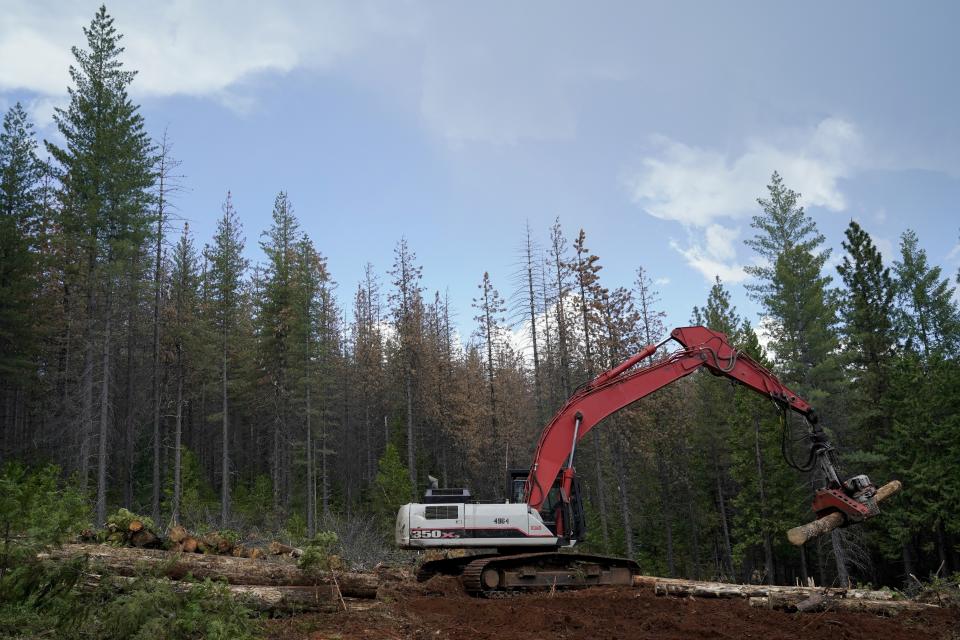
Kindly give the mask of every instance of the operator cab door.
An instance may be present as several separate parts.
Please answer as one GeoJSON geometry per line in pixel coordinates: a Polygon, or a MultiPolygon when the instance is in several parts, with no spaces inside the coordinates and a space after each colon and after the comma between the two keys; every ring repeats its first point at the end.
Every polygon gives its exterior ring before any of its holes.
{"type": "MultiPolygon", "coordinates": [[[[562,473],[555,481],[550,490],[540,509],[539,514],[544,524],[549,528],[550,532],[564,539],[582,541],[585,536],[585,521],[581,499],[579,479],[573,475],[570,495],[564,496],[561,486],[562,473]]],[[[508,474],[507,495],[514,502],[523,502],[525,485],[530,469],[511,469],[508,474]]]]}

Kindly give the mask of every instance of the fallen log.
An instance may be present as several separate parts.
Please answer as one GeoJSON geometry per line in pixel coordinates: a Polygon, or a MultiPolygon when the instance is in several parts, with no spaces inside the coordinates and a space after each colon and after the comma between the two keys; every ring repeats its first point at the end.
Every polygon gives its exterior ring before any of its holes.
{"type": "Polygon", "coordinates": [[[925,611],[940,608],[935,605],[906,600],[878,600],[850,598],[834,596],[819,596],[806,598],[781,594],[774,594],[769,596],[749,597],[749,606],[805,613],[832,610],[855,611],[891,615],[906,611],[910,612],[925,611]]]}
{"type": "MultiPolygon", "coordinates": [[[[834,512],[810,522],[791,529],[787,532],[788,541],[799,547],[809,540],[827,533],[841,527],[844,523],[845,518],[840,512],[834,512]]],[[[900,481],[894,480],[878,488],[875,499],[878,504],[884,501],[901,490],[902,486],[900,481]]]]}
{"type": "Polygon", "coordinates": [[[657,595],[689,597],[738,598],[765,597],[772,595],[781,595],[794,597],[801,599],[817,594],[824,596],[841,596],[845,598],[881,601],[892,601],[895,597],[895,592],[859,589],[844,589],[775,585],[759,585],[696,581],[648,576],[634,576],[633,586],[652,587],[657,595]]]}
{"type": "MultiPolygon", "coordinates": [[[[107,572],[125,576],[136,576],[144,570],[158,571],[162,576],[178,580],[189,575],[199,578],[221,579],[232,585],[278,586],[296,586],[313,587],[319,585],[330,585],[333,581],[330,572],[304,572],[294,565],[289,563],[203,554],[173,553],[167,551],[127,548],[118,548],[102,545],[80,544],[70,544],[38,556],[55,560],[84,556],[103,567],[107,572]]],[[[335,575],[342,593],[345,597],[374,598],[381,581],[377,575],[345,572],[335,575]]]]}
{"type": "MultiPolygon", "coordinates": [[[[310,612],[319,611],[323,612],[342,611],[360,611],[369,609],[379,604],[368,598],[341,598],[332,584],[312,586],[268,586],[246,585],[224,585],[227,591],[238,600],[250,608],[261,612],[282,613],[310,612]]],[[[166,581],[177,593],[185,593],[202,586],[197,583],[170,580],[166,581]]],[[[118,589],[123,590],[133,583],[137,578],[117,576],[110,576],[105,579],[118,589]]],[[[105,580],[101,575],[87,574],[82,584],[86,588],[94,588],[105,580]]]]}
{"type": "Polygon", "coordinates": [[[284,555],[296,558],[302,557],[304,550],[281,543],[277,541],[272,541],[268,547],[269,553],[272,555],[284,555]]]}

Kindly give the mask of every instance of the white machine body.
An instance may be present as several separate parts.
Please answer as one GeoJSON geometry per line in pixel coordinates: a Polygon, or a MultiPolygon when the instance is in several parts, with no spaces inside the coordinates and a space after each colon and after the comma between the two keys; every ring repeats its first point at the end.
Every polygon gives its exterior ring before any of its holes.
{"type": "Polygon", "coordinates": [[[539,513],[524,503],[410,503],[401,507],[396,520],[395,535],[397,546],[405,549],[492,547],[558,547],[559,540],[542,520],[539,513]]]}

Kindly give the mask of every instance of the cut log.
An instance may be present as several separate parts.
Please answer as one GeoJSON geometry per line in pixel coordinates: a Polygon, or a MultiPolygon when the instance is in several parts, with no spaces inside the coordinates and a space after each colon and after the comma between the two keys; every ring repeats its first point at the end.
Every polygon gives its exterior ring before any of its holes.
{"type": "Polygon", "coordinates": [[[298,558],[303,555],[302,549],[301,549],[284,544],[277,541],[274,541],[269,544],[268,548],[271,555],[286,555],[291,557],[298,558]]]}
{"type": "Polygon", "coordinates": [[[940,608],[935,605],[906,600],[877,600],[837,597],[818,596],[817,598],[799,598],[784,594],[776,594],[768,596],[748,598],[750,606],[798,612],[802,613],[829,610],[855,611],[891,615],[906,611],[910,612],[925,611],[940,608]]]}
{"type": "Polygon", "coordinates": [[[141,527],[139,530],[131,534],[129,539],[131,544],[135,547],[148,548],[156,547],[160,546],[160,539],[150,531],[141,527]]]}
{"type": "MultiPolygon", "coordinates": [[[[225,585],[227,590],[245,605],[257,611],[276,613],[289,613],[321,611],[328,612],[345,610],[350,611],[358,611],[367,610],[380,604],[367,598],[360,599],[339,597],[332,584],[314,586],[267,586],[245,585],[225,585]]],[[[117,576],[108,576],[107,580],[119,590],[123,590],[133,583],[136,578],[117,576]]],[[[198,583],[175,581],[165,581],[177,592],[184,593],[199,587],[198,583]]],[[[105,580],[101,575],[89,574],[84,577],[83,584],[84,588],[94,588],[105,580]]]]}
{"type": "MultiPolygon", "coordinates": [[[[103,545],[72,544],[40,555],[41,558],[62,559],[86,556],[109,572],[124,576],[136,576],[144,569],[160,570],[165,577],[179,579],[189,575],[199,578],[221,579],[231,584],[266,586],[307,586],[328,585],[333,583],[329,572],[308,573],[289,563],[226,556],[170,553],[166,551],[128,548],[115,548],[103,545]]],[[[336,575],[342,594],[346,597],[374,598],[381,581],[378,575],[344,572],[336,575]]]]}
{"type": "MultiPolygon", "coordinates": [[[[806,524],[790,529],[787,533],[788,541],[799,547],[809,540],[825,534],[838,528],[844,524],[845,518],[840,512],[834,512],[806,524]]],[[[900,481],[894,480],[880,487],[877,491],[875,499],[878,504],[884,501],[901,490],[902,486],[900,481]]]]}
{"type": "Polygon", "coordinates": [[[836,589],[812,587],[740,584],[694,581],[646,576],[635,576],[633,582],[634,586],[652,587],[657,595],[689,597],[740,598],[763,597],[771,595],[782,595],[796,597],[798,601],[816,594],[827,596],[841,596],[845,598],[884,601],[894,600],[895,596],[894,592],[857,589],[836,589]]]}
{"type": "Polygon", "coordinates": [[[230,554],[234,545],[229,539],[217,532],[211,532],[202,537],[202,542],[205,546],[208,552],[220,554],[230,554]]]}
{"type": "Polygon", "coordinates": [[[198,546],[199,542],[196,538],[192,537],[186,537],[182,542],[182,548],[183,552],[188,553],[196,553],[198,550],[198,546]]]}
{"type": "Polygon", "coordinates": [[[132,533],[136,533],[144,529],[144,525],[142,521],[138,520],[132,520],[128,526],[128,530],[132,533]]]}
{"type": "Polygon", "coordinates": [[[189,534],[185,527],[181,525],[176,525],[170,529],[167,536],[170,541],[174,543],[182,543],[185,539],[189,537],[189,534]]]}

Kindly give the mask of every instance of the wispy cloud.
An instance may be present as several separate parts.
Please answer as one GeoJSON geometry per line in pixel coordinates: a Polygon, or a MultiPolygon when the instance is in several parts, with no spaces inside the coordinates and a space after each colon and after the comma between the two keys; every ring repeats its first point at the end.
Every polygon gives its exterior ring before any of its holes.
{"type": "Polygon", "coordinates": [[[862,140],[857,128],[850,122],[837,118],[828,118],[808,129],[783,132],[769,139],[751,139],[746,141],[743,152],[738,155],[692,146],[661,136],[654,139],[654,151],[641,159],[638,169],[629,174],[625,181],[632,200],[651,216],[682,223],[691,237],[686,246],[674,241],[671,245],[708,280],[718,275],[733,282],[744,280],[743,266],[737,262],[737,247],[740,229],[729,224],[757,214],[756,198],[762,195],[772,172],[779,171],[788,186],[802,194],[804,204],[819,206],[835,211],[845,211],[847,203],[838,182],[856,171],[862,160],[862,140]]]}
{"type": "MultiPolygon", "coordinates": [[[[569,35],[544,29],[549,46],[532,43],[524,22],[504,21],[502,13],[464,7],[455,10],[411,2],[376,3],[369,0],[280,0],[268,3],[240,0],[228,4],[205,2],[142,3],[130,0],[117,0],[108,7],[123,38],[125,64],[139,71],[135,86],[138,96],[190,96],[212,99],[241,114],[255,107],[256,94],[251,79],[303,70],[345,75],[405,101],[430,131],[455,147],[467,143],[514,144],[527,140],[569,139],[576,133],[576,97],[583,81],[619,79],[616,69],[568,50],[569,35]]],[[[93,17],[93,5],[50,0],[14,1],[0,22],[0,60],[17,62],[0,65],[0,92],[18,90],[53,98],[64,95],[70,82],[71,46],[84,44],[82,30],[93,17]]]]}
{"type": "MultiPolygon", "coordinates": [[[[290,0],[281,11],[272,3],[241,1],[226,7],[218,3],[158,3],[112,2],[109,10],[124,38],[121,44],[127,48],[123,58],[130,67],[140,71],[136,89],[146,95],[220,96],[243,79],[262,72],[284,73],[300,67],[326,68],[387,33],[404,29],[406,21],[398,3],[395,15],[386,15],[388,5],[335,1],[318,3],[290,0]]],[[[57,3],[37,1],[16,3],[4,9],[4,19],[0,24],[0,59],[17,63],[0,65],[0,90],[26,90],[49,96],[63,95],[69,82],[67,70],[72,61],[71,46],[84,44],[81,29],[92,19],[92,5],[85,3],[57,3]]]]}

